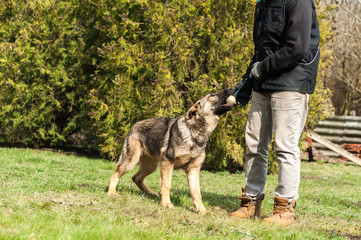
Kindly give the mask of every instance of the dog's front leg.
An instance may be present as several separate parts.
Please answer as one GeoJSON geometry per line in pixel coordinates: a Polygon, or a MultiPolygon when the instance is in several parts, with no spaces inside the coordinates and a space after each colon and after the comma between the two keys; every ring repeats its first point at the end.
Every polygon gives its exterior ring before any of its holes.
{"type": "Polygon", "coordinates": [[[198,212],[202,214],[207,212],[202,202],[202,198],[200,190],[200,166],[199,166],[188,169],[187,168],[186,174],[187,172],[187,178],[189,187],[193,202],[198,212]]]}
{"type": "Polygon", "coordinates": [[[173,205],[170,200],[170,196],[171,182],[173,167],[173,163],[167,159],[163,160],[162,159],[161,166],[161,184],[160,182],[161,188],[161,204],[169,208],[173,208],[173,205]]]}

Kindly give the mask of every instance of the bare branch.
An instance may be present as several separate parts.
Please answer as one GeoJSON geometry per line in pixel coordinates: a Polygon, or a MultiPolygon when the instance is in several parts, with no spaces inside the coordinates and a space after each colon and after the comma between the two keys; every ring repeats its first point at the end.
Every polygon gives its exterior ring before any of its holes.
{"type": "Polygon", "coordinates": [[[337,77],[337,79],[341,82],[345,83],[347,86],[348,87],[353,91],[355,91],[361,98],[361,90],[354,86],[349,80],[345,80],[345,79],[349,79],[343,74],[338,74],[342,76],[337,77]]]}
{"type": "Polygon", "coordinates": [[[349,34],[342,32],[338,31],[334,31],[334,32],[345,36],[352,37],[359,39],[361,39],[361,36],[350,34],[349,34]]]}
{"type": "Polygon", "coordinates": [[[361,19],[348,9],[345,7],[343,6],[345,5],[341,5],[341,9],[342,8],[348,13],[356,19],[360,21],[361,21],[361,19]]]}

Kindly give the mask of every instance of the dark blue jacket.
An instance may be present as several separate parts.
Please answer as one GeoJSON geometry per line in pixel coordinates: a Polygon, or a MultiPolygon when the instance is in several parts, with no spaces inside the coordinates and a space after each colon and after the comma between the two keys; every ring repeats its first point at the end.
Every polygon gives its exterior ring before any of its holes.
{"type": "Polygon", "coordinates": [[[313,93],[316,85],[316,78],[320,56],[319,43],[320,34],[315,7],[313,0],[259,0],[256,5],[253,36],[255,47],[255,53],[244,77],[248,76],[252,67],[255,62],[259,62],[257,69],[262,79],[258,80],[252,79],[252,88],[256,91],[273,91],[278,90],[295,91],[309,94],[313,93]]]}

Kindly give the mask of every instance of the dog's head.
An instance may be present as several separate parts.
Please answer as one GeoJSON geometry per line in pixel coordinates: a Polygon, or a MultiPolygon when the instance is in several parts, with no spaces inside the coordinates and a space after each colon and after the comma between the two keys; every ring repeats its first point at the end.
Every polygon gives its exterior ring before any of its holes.
{"type": "Polygon", "coordinates": [[[225,113],[233,108],[234,104],[230,103],[227,103],[227,98],[231,96],[233,93],[232,89],[226,89],[221,92],[217,94],[209,94],[198,101],[188,110],[186,114],[185,119],[188,120],[195,118],[197,119],[209,117],[213,117],[217,119],[219,118],[219,116],[225,113]]]}

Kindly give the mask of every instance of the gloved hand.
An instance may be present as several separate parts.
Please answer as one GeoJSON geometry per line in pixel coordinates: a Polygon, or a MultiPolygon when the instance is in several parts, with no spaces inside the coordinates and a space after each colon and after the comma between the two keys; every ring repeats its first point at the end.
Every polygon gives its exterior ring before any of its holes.
{"type": "Polygon", "coordinates": [[[258,68],[258,66],[259,62],[255,62],[257,63],[253,64],[250,75],[251,78],[259,80],[261,78],[260,75],[258,68]]]}
{"type": "Polygon", "coordinates": [[[247,105],[250,99],[250,96],[247,95],[242,92],[239,92],[236,96],[236,105],[244,106],[247,105]]]}
{"type": "Polygon", "coordinates": [[[236,100],[236,105],[244,106],[248,104],[252,91],[252,83],[250,79],[249,78],[245,78],[244,80],[238,83],[235,87],[233,91],[236,95],[235,94],[236,100]]]}

